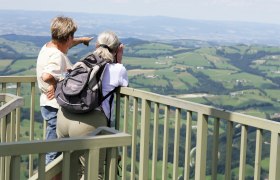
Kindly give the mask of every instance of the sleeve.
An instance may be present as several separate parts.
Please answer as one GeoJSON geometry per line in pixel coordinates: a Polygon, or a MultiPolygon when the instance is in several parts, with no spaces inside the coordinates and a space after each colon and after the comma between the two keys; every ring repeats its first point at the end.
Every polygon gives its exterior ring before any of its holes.
{"type": "Polygon", "coordinates": [[[48,73],[52,75],[56,80],[59,80],[61,77],[63,70],[62,71],[63,63],[63,57],[59,54],[53,54],[48,61],[47,65],[43,68],[43,73],[48,73]]]}
{"type": "Polygon", "coordinates": [[[120,73],[119,87],[120,86],[128,86],[128,77],[126,68],[123,66],[122,67],[120,73]]]}

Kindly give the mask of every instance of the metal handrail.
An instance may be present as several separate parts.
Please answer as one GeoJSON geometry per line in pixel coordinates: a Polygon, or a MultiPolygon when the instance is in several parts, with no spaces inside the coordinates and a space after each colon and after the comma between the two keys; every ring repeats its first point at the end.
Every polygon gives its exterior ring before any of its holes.
{"type": "Polygon", "coordinates": [[[23,98],[9,93],[0,93],[0,102],[4,103],[3,104],[0,108],[0,118],[2,118],[13,111],[14,110],[19,107],[23,106],[24,104],[23,98]]]}
{"type": "MultiPolygon", "coordinates": [[[[72,153],[83,150],[88,150],[89,154],[87,157],[86,162],[90,162],[94,164],[94,169],[98,169],[98,163],[93,162],[90,161],[89,157],[94,157],[94,162],[95,160],[98,162],[99,153],[95,154],[97,152],[102,148],[114,148],[122,146],[127,146],[131,144],[131,135],[117,131],[113,129],[106,127],[99,127],[92,133],[86,136],[82,137],[63,138],[59,139],[51,140],[24,142],[14,142],[0,143],[0,157],[4,157],[11,156],[11,167],[19,167],[20,165],[19,157],[23,155],[32,154],[39,154],[38,173],[29,179],[44,179],[50,176],[52,177],[56,175],[49,172],[45,172],[45,154],[48,152],[63,152],[63,161],[53,162],[56,163],[62,163],[61,172],[64,179],[69,178],[71,172],[77,168],[69,168],[78,166],[76,165],[74,166],[69,163],[63,163],[64,162],[70,162],[70,157],[72,153]]],[[[20,168],[11,168],[10,177],[12,179],[18,179],[20,172],[20,168]]],[[[89,175],[87,176],[91,179],[97,178],[98,174],[90,174],[90,171],[88,170],[89,175]]],[[[47,166],[54,166],[51,164],[47,166]]]]}

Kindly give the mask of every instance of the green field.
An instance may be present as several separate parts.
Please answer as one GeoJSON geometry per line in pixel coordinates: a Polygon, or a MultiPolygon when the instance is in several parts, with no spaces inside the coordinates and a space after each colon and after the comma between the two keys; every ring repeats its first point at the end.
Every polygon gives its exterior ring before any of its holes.
{"type": "MultiPolygon", "coordinates": [[[[130,87],[152,92],[168,96],[177,97],[189,101],[207,105],[230,111],[242,113],[258,117],[279,121],[280,103],[280,48],[262,45],[211,45],[206,42],[191,40],[160,42],[145,42],[126,45],[123,60],[123,64],[128,68],[129,84],[130,87]]],[[[41,47],[36,47],[32,42],[10,41],[0,38],[0,72],[2,76],[13,75],[36,75],[35,71],[37,55],[41,47]]],[[[36,138],[40,138],[43,136],[40,112],[39,101],[39,92],[36,86],[35,109],[36,113],[35,134],[36,138]]],[[[85,54],[85,49],[79,46],[69,50],[69,56],[74,63],[85,54]]],[[[28,115],[24,115],[25,120],[21,122],[21,140],[27,140],[29,136],[28,115]]],[[[261,165],[264,178],[268,169],[269,161],[268,157],[263,157],[261,165]]],[[[169,124],[170,128],[170,132],[174,132],[175,114],[171,109],[169,124]]],[[[30,94],[31,89],[30,85],[23,85],[21,89],[21,96],[27,96],[30,94]]],[[[246,178],[249,179],[253,176],[252,165],[250,161],[246,167],[246,178]]],[[[31,103],[29,98],[25,98],[25,105],[22,110],[28,114],[31,103]]],[[[209,124],[208,133],[210,139],[213,132],[213,119],[209,118],[209,124]]],[[[225,123],[221,121],[220,134],[221,138],[224,138],[226,127],[225,123]]],[[[232,176],[238,178],[238,166],[234,165],[232,172],[232,176]]],[[[7,84],[7,91],[15,93],[15,85],[7,84]]],[[[162,162],[159,158],[157,177],[161,177],[161,170],[162,162]]],[[[168,178],[172,177],[172,165],[168,164],[167,172],[168,178]]],[[[254,141],[255,132],[248,134],[250,144],[254,141]]],[[[240,138],[236,138],[233,144],[234,148],[238,149],[240,138]]],[[[160,114],[159,121],[159,126],[162,127],[163,123],[162,113],[160,114]]],[[[185,117],[182,117],[182,132],[186,123],[185,117]]],[[[174,133],[170,133],[170,144],[173,144],[174,133]]],[[[224,179],[222,173],[220,173],[217,179],[224,179]]],[[[183,174],[183,170],[180,166],[179,175],[183,174]]],[[[248,156],[253,156],[254,152],[248,152],[248,156]]],[[[160,107],[160,112],[164,111],[164,107],[160,107]]],[[[264,138],[265,142],[270,137],[265,136],[264,138]]],[[[140,131],[140,120],[138,126],[138,131],[140,131]]],[[[267,152],[267,146],[262,152],[267,152]]],[[[129,123],[129,130],[133,124],[129,123]]],[[[159,150],[163,144],[159,143],[159,150]]],[[[208,175],[206,179],[212,179],[208,175]]],[[[194,126],[197,121],[193,121],[194,126]]],[[[221,147],[225,144],[221,142],[221,147]]],[[[132,117],[132,113],[128,116],[132,117]]]]}
{"type": "MultiPolygon", "coordinates": [[[[212,46],[209,45],[199,48],[190,49],[190,45],[194,47],[197,42],[200,46],[202,42],[184,40],[179,47],[171,43],[149,42],[138,43],[131,46],[126,46],[124,55],[123,62],[128,69],[128,74],[131,87],[137,88],[166,95],[176,96],[182,94],[186,94],[210,92],[216,96],[212,97],[203,98],[199,97],[186,99],[191,101],[224,108],[230,107],[232,110],[236,110],[263,117],[269,117],[270,115],[278,112],[278,103],[279,83],[276,78],[280,78],[280,48],[275,47],[259,46],[236,45],[226,46],[212,46]],[[250,90],[252,89],[260,90],[263,92],[247,93],[237,97],[232,97],[232,93],[250,90]],[[242,56],[250,58],[239,61],[242,56]],[[260,104],[265,104],[267,105],[260,108],[260,104]],[[261,57],[257,54],[262,51],[261,57]],[[218,84],[221,88],[215,88],[218,84]],[[236,63],[237,59],[241,64],[236,63]],[[269,109],[267,104],[271,104],[269,109]]],[[[5,39],[0,39],[0,44],[4,44],[2,51],[15,51],[19,57],[16,59],[0,59],[0,72],[4,75],[6,73],[16,75],[35,75],[36,59],[39,51],[41,47],[36,47],[33,43],[17,41],[9,41],[5,39]],[[23,56],[21,59],[19,55],[23,56]]],[[[83,48],[78,46],[69,51],[69,55],[74,62],[82,56],[81,51],[84,54],[83,48]]],[[[28,105],[29,100],[25,100],[28,105]]]]}
{"type": "Polygon", "coordinates": [[[2,71],[8,66],[12,63],[13,60],[9,59],[2,59],[0,62],[0,71],[2,71]]]}

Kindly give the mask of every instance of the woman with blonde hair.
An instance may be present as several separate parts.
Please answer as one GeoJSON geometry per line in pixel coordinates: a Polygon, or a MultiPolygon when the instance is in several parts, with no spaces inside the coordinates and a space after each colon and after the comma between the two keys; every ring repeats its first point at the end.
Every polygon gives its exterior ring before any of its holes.
{"type": "MultiPolygon", "coordinates": [[[[122,86],[128,86],[128,78],[126,69],[122,63],[122,58],[124,46],[119,40],[117,36],[114,32],[103,32],[98,36],[96,44],[96,49],[93,53],[94,57],[98,57],[108,62],[104,69],[104,73],[102,83],[102,91],[104,97],[110,92],[117,87],[122,86]]],[[[111,124],[113,107],[112,105],[113,95],[111,95],[103,101],[101,107],[87,113],[79,114],[71,113],[67,111],[62,108],[59,109],[58,114],[57,131],[58,137],[62,138],[67,137],[73,137],[84,136],[92,132],[97,128],[103,126],[107,126],[111,124]]],[[[100,150],[99,171],[99,179],[103,179],[104,173],[104,169],[103,165],[105,160],[105,149],[100,150]]],[[[79,159],[83,167],[85,162],[83,156],[79,159]]]]}
{"type": "MultiPolygon", "coordinates": [[[[70,61],[67,56],[67,53],[69,49],[81,43],[88,45],[92,38],[90,37],[85,37],[75,38],[74,35],[77,30],[77,26],[73,19],[69,17],[59,16],[53,19],[51,23],[51,41],[47,42],[41,49],[37,59],[36,72],[38,84],[39,89],[41,93],[40,98],[40,102],[41,112],[43,119],[47,122],[46,139],[57,139],[56,129],[57,117],[57,113],[59,106],[55,98],[54,97],[54,93],[57,82],[58,82],[72,65],[70,61]]],[[[54,160],[60,153],[56,152],[51,152],[46,154],[46,164],[47,164],[54,160]]]]}

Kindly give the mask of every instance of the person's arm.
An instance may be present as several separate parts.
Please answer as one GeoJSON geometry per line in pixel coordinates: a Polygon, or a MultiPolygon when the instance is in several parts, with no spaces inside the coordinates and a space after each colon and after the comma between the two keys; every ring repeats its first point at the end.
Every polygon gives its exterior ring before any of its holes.
{"type": "Polygon", "coordinates": [[[80,38],[75,38],[74,37],[73,42],[70,48],[71,48],[81,43],[82,43],[87,46],[89,45],[89,42],[94,38],[92,37],[78,37],[80,38]]]}
{"type": "Polygon", "coordinates": [[[49,100],[53,99],[55,96],[54,92],[55,94],[56,83],[57,83],[55,79],[51,74],[47,73],[43,73],[41,77],[43,81],[47,83],[49,85],[47,90],[46,95],[49,100]]]}

